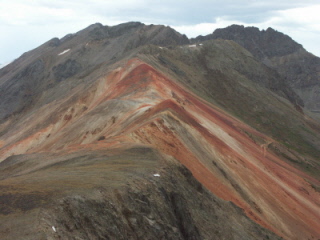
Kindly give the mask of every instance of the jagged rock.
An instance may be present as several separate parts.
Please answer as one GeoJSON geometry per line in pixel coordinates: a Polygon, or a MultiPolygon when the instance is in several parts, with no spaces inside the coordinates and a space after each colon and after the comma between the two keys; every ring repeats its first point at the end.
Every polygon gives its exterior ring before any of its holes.
{"type": "Polygon", "coordinates": [[[52,70],[55,77],[55,80],[59,82],[64,80],[75,75],[76,74],[83,68],[81,66],[76,60],[72,59],[68,59],[63,63],[56,66],[54,66],[52,70]]]}
{"type": "Polygon", "coordinates": [[[320,95],[318,90],[320,87],[320,79],[319,75],[320,69],[320,58],[315,56],[304,49],[302,45],[297,43],[288,36],[271,28],[261,31],[257,28],[253,27],[246,27],[237,25],[233,25],[223,29],[216,29],[213,33],[206,36],[199,36],[192,41],[197,42],[212,39],[226,39],[235,41],[252,53],[254,57],[255,57],[264,63],[269,67],[277,71],[281,77],[279,77],[280,84],[286,86],[287,94],[291,102],[297,102],[299,105],[303,106],[300,100],[294,95],[297,93],[304,103],[305,107],[309,110],[316,112],[320,112],[320,95]],[[293,93],[289,88],[291,88],[296,92],[293,93]]]}

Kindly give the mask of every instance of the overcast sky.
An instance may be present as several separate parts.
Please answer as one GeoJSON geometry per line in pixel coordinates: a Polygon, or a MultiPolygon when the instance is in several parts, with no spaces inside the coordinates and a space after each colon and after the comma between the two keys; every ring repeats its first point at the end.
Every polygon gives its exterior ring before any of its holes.
{"type": "Polygon", "coordinates": [[[301,44],[310,52],[320,57],[320,0],[314,0],[199,0],[195,1],[183,0],[85,0],[0,0],[0,64],[16,59],[23,53],[36,47],[54,37],[60,38],[69,33],[74,33],[94,23],[98,22],[110,26],[129,21],[138,21],[148,24],[161,24],[170,26],[190,37],[212,33],[216,28],[220,28],[235,24],[239,24],[247,26],[254,26],[264,29],[271,27],[288,35],[301,44]]]}

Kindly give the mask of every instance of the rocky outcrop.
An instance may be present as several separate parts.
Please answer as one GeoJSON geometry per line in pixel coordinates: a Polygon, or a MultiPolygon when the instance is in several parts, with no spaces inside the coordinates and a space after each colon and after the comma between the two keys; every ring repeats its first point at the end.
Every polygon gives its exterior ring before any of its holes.
{"type": "MultiPolygon", "coordinates": [[[[149,168],[141,172],[122,168],[117,174],[124,178],[120,186],[114,185],[117,181],[97,182],[97,176],[92,172],[92,178],[88,179],[91,169],[84,174],[86,180],[92,180],[88,189],[75,181],[72,186],[63,185],[54,193],[50,188],[41,192],[35,191],[31,194],[22,194],[2,195],[0,199],[3,204],[0,210],[2,214],[0,232],[1,239],[7,239],[18,238],[23,235],[25,239],[163,239],[281,239],[274,234],[255,223],[245,216],[242,210],[231,203],[218,198],[208,191],[194,178],[189,170],[180,164],[165,158],[148,148],[137,148],[133,149],[126,149],[127,157],[131,155],[138,161],[155,161],[156,167],[149,168]],[[5,228],[9,222],[12,226],[14,220],[19,223],[22,218],[29,219],[40,205],[41,207],[33,222],[27,222],[20,229],[5,228]],[[18,210],[20,214],[11,220],[9,211],[14,212],[18,210]],[[61,190],[66,187],[70,189],[71,193],[61,195],[61,190]],[[76,189],[82,189],[76,193],[72,192],[76,189]]],[[[73,158],[67,158],[58,164],[45,167],[49,171],[56,167],[71,168],[76,161],[79,168],[82,157],[73,158]]],[[[83,162],[87,167],[106,160],[90,155],[95,161],[83,162]]],[[[122,156],[109,152],[109,161],[122,156]]],[[[108,163],[108,167],[114,168],[122,161],[108,163]]],[[[63,182],[70,178],[61,174],[63,182]]],[[[35,187],[39,188],[39,183],[35,183],[35,187]]],[[[9,189],[4,189],[2,185],[2,190],[8,192],[9,189]]],[[[49,181],[43,177],[42,181],[49,181]]]]}
{"type": "Polygon", "coordinates": [[[255,27],[246,27],[238,25],[232,25],[228,27],[221,29],[216,29],[213,33],[206,36],[200,36],[195,39],[195,41],[201,41],[213,39],[225,39],[232,40],[236,42],[251,52],[254,56],[260,60],[267,58],[279,57],[294,53],[303,48],[302,46],[294,41],[288,36],[271,28],[261,31],[255,27]]]}
{"type": "MultiPolygon", "coordinates": [[[[320,107],[319,103],[320,97],[319,92],[320,84],[319,86],[320,79],[319,75],[320,69],[320,58],[315,56],[304,49],[303,46],[297,43],[288,36],[271,28],[261,31],[257,28],[253,27],[246,27],[237,25],[233,25],[223,29],[216,29],[213,33],[206,36],[200,36],[192,40],[196,42],[212,39],[226,39],[235,41],[253,54],[253,56],[262,62],[267,66],[277,71],[281,77],[278,79],[288,90],[288,85],[296,92],[303,101],[306,108],[311,111],[318,112],[320,111],[320,107]]],[[[288,94],[290,100],[297,99],[292,92],[288,94]]]]}
{"type": "Polygon", "coordinates": [[[81,65],[75,60],[73,59],[69,59],[63,63],[56,66],[54,66],[52,70],[55,78],[55,80],[59,82],[64,80],[75,75],[76,74],[82,69],[81,65]]]}
{"type": "Polygon", "coordinates": [[[50,216],[45,227],[46,235],[68,239],[77,238],[84,239],[88,238],[115,239],[183,239],[187,240],[214,239],[281,239],[273,234],[254,223],[244,216],[242,211],[231,203],[222,201],[211,194],[206,190],[195,180],[190,172],[185,167],[172,165],[166,168],[165,172],[158,177],[152,177],[155,179],[140,179],[124,189],[111,192],[104,190],[99,191],[99,196],[95,198],[75,197],[70,197],[60,200],[56,205],[46,216],[50,216]],[[51,226],[55,226],[56,232],[52,231],[51,226]]]}
{"type": "Polygon", "coordinates": [[[13,76],[10,80],[1,85],[0,92],[1,97],[0,110],[0,121],[7,118],[13,114],[16,114],[23,110],[23,109],[28,108],[35,102],[37,93],[37,88],[41,88],[44,79],[45,71],[44,61],[41,59],[37,59],[29,65],[25,67],[22,71],[13,76]]]}

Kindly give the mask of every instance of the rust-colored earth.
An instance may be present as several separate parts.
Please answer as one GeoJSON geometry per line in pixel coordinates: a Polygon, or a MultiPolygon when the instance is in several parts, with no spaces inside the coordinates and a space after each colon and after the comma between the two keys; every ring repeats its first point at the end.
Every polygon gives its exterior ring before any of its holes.
{"type": "Polygon", "coordinates": [[[132,59],[100,79],[95,85],[87,89],[74,91],[73,95],[76,100],[63,112],[56,107],[63,105],[70,99],[63,99],[40,109],[25,121],[26,128],[19,128],[8,137],[0,138],[0,147],[3,146],[0,155],[1,161],[12,155],[53,152],[64,154],[87,149],[116,149],[126,146],[147,145],[177,159],[190,170],[201,183],[214,194],[225,200],[231,201],[244,210],[248,217],[286,239],[317,239],[320,235],[320,194],[310,184],[320,185],[319,181],[288,164],[268,149],[268,145],[276,141],[260,133],[226,113],[217,107],[204,101],[165,75],[139,59],[132,59]],[[44,124],[45,120],[50,119],[53,112],[59,112],[58,116],[52,122],[44,124]],[[263,144],[253,141],[249,134],[263,140],[263,144]],[[43,126],[40,130],[32,131],[37,126],[43,126]]]}

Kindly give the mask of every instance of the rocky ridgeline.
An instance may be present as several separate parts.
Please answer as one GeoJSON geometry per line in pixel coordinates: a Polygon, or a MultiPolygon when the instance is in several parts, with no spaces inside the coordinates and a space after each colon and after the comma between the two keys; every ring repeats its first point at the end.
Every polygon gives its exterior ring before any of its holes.
{"type": "MultiPolygon", "coordinates": [[[[316,112],[320,112],[320,73],[320,58],[315,56],[304,49],[302,45],[296,42],[288,36],[271,28],[261,31],[255,27],[246,27],[237,25],[233,25],[223,29],[216,29],[213,33],[206,36],[199,36],[191,41],[197,42],[215,39],[223,39],[232,40],[236,42],[252,53],[253,56],[269,67],[276,70],[282,78],[278,78],[282,83],[290,86],[299,96],[302,99],[306,109],[316,112]]],[[[291,98],[294,96],[290,93],[291,98]]]]}

